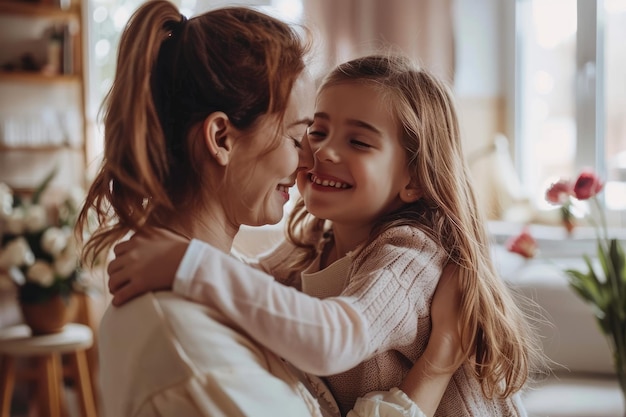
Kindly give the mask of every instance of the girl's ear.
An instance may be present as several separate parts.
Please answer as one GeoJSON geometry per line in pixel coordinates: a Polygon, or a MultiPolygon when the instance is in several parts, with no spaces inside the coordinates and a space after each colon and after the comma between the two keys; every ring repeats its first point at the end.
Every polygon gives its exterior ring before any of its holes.
{"type": "Polygon", "coordinates": [[[410,183],[403,188],[400,192],[400,199],[405,203],[412,203],[418,200],[422,197],[422,193],[420,188],[410,183]]]}
{"type": "Polygon", "coordinates": [[[222,112],[214,112],[205,118],[203,125],[203,132],[205,144],[209,153],[219,165],[226,166],[229,162],[233,146],[232,130],[228,116],[222,112]]]}

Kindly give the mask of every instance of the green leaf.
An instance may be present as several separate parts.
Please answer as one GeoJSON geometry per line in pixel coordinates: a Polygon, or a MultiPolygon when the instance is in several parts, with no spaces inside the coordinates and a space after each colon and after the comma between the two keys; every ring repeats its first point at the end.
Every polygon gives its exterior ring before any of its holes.
{"type": "Polygon", "coordinates": [[[623,286],[626,282],[626,256],[624,251],[620,243],[617,239],[611,239],[610,244],[609,251],[609,255],[615,274],[615,276],[621,278],[618,282],[618,285],[623,286]]]}
{"type": "Polygon", "coordinates": [[[44,179],[36,189],[32,197],[32,204],[38,204],[42,194],[47,188],[51,182],[58,172],[58,166],[55,166],[51,171],[44,179]]]}
{"type": "Polygon", "coordinates": [[[610,275],[611,277],[611,269],[610,260],[605,251],[600,240],[598,238],[597,246],[597,250],[598,258],[601,264],[604,274],[608,282],[610,275]]]}
{"type": "Polygon", "coordinates": [[[606,305],[601,289],[600,284],[592,268],[589,266],[589,272],[585,274],[579,271],[569,269],[565,271],[569,276],[569,283],[583,299],[597,306],[600,310],[604,311],[605,303],[606,305]]]}
{"type": "Polygon", "coordinates": [[[626,255],[620,243],[617,239],[611,239],[609,247],[609,256],[614,274],[610,276],[614,283],[614,287],[618,293],[613,294],[613,303],[619,318],[622,322],[626,322],[626,255]]]}

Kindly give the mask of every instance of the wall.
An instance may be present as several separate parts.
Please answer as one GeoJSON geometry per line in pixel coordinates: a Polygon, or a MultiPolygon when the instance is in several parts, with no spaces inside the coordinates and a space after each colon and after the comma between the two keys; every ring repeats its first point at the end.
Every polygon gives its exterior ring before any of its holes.
{"type": "MultiPolygon", "coordinates": [[[[510,83],[507,78],[506,70],[512,57],[508,54],[507,40],[503,29],[506,24],[507,9],[501,0],[456,0],[454,9],[455,55],[456,60],[454,89],[457,99],[460,123],[467,157],[476,182],[477,192],[489,217],[498,218],[502,213],[503,197],[497,193],[507,193],[512,186],[503,186],[494,182],[494,171],[500,169],[502,165],[511,162],[510,158],[496,158],[494,143],[497,134],[504,134],[507,140],[511,139],[507,120],[509,111],[508,90],[510,83]]],[[[512,166],[509,172],[515,172],[512,166]]]]}

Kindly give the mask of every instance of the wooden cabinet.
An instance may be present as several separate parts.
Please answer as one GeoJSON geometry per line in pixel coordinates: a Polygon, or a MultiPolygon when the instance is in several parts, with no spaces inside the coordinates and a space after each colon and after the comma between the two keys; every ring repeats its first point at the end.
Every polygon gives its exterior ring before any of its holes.
{"type": "Polygon", "coordinates": [[[83,20],[82,0],[44,0],[38,1],[0,0],[0,182],[4,182],[16,189],[28,189],[37,185],[55,166],[59,170],[54,182],[65,187],[75,185],[85,185],[87,124],[85,108],[86,96],[86,79],[84,69],[83,20]]]}

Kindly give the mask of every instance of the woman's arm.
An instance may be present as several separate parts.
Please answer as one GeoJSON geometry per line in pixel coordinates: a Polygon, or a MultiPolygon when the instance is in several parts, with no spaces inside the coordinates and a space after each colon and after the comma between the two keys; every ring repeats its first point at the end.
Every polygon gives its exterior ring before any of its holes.
{"type": "Polygon", "coordinates": [[[285,239],[268,252],[261,254],[257,259],[244,261],[249,265],[263,271],[271,276],[277,281],[285,285],[292,286],[299,290],[301,289],[301,281],[298,273],[294,279],[292,279],[293,271],[290,261],[295,255],[297,248],[285,239]]]}
{"type": "Polygon", "coordinates": [[[182,236],[161,228],[149,228],[135,234],[128,240],[119,243],[114,246],[114,258],[107,267],[109,292],[113,295],[112,304],[116,306],[120,306],[136,297],[152,291],[171,290],[178,267],[189,245],[190,241],[182,236]]]}
{"type": "Polygon", "coordinates": [[[399,387],[403,391],[416,403],[427,416],[434,415],[452,376],[464,360],[464,350],[459,330],[461,291],[458,278],[458,266],[450,264],[445,267],[437,286],[431,306],[432,331],[426,349],[414,365],[399,387]]]}
{"type": "Polygon", "coordinates": [[[173,289],[180,294],[201,303],[216,307],[226,316],[249,334],[253,338],[304,371],[318,375],[328,375],[342,372],[355,366],[371,354],[367,324],[362,315],[345,300],[320,300],[278,283],[270,276],[196,239],[192,243],[168,231],[160,229],[141,236],[142,246],[150,248],[149,256],[140,258],[132,242],[121,243],[115,247],[116,258],[109,266],[109,288],[113,296],[112,304],[119,306],[139,295],[152,291],[173,289]]]}
{"type": "MultiPolygon", "coordinates": [[[[417,248],[414,233],[399,237],[394,235],[393,244],[385,247],[386,257],[401,264],[420,263],[410,270],[418,271],[425,280],[386,269],[384,263],[377,263],[381,268],[374,271],[365,271],[352,278],[367,288],[373,289],[370,294],[375,297],[376,301],[363,293],[320,300],[279,284],[271,277],[251,268],[207,244],[194,240],[187,250],[177,273],[174,290],[180,294],[199,302],[216,307],[259,342],[285,358],[304,371],[319,375],[329,375],[346,371],[379,351],[386,350],[398,343],[406,343],[406,339],[417,330],[417,314],[414,303],[426,304],[418,298],[430,297],[422,293],[420,284],[431,285],[430,294],[434,291],[435,284],[427,284],[432,280],[436,281],[440,273],[431,254],[422,252],[436,250],[435,244],[417,248]],[[382,315],[387,315],[403,327],[391,325],[382,315]]],[[[110,286],[114,295],[114,303],[119,304],[137,294],[157,288],[166,288],[172,282],[150,275],[142,274],[135,276],[123,272],[123,268],[117,267],[113,273],[110,286]]],[[[131,268],[133,262],[126,262],[131,268]]]]}
{"type": "MultiPolygon", "coordinates": [[[[171,290],[176,272],[190,241],[182,236],[162,228],[148,228],[138,233],[134,234],[131,238],[115,245],[114,250],[115,257],[108,266],[109,284],[110,293],[114,294],[113,305],[121,305],[133,298],[150,291],[165,290],[171,290]]],[[[247,264],[268,274],[278,281],[286,285],[290,278],[286,260],[290,258],[296,248],[287,241],[283,241],[270,251],[264,254],[257,259],[240,259],[247,264]]],[[[299,281],[291,285],[298,287],[299,281]]]]}

